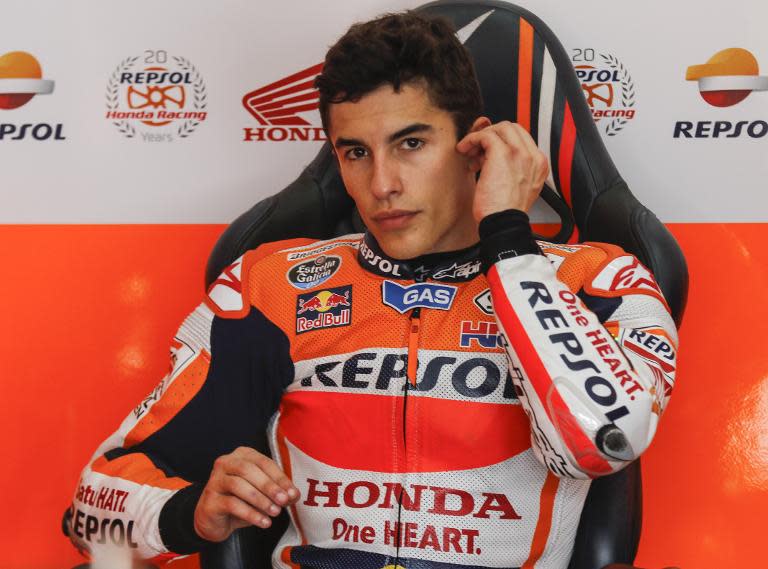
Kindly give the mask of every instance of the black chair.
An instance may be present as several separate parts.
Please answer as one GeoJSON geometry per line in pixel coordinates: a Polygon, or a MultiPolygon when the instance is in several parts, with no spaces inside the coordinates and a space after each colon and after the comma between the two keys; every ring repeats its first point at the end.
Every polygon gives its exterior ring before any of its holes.
{"type": "MultiPolygon", "coordinates": [[[[552,174],[541,196],[559,216],[562,224],[556,235],[544,238],[556,242],[599,241],[617,244],[635,255],[653,271],[667,299],[678,327],[682,320],[688,288],[687,265],[677,242],[658,219],[633,196],[607,153],[591,115],[569,57],[551,30],[532,13],[511,4],[487,0],[469,2],[442,0],[418,8],[423,12],[451,19],[474,59],[487,114],[493,122],[508,120],[524,124],[540,146],[550,156],[552,174]]],[[[246,251],[266,242],[299,236],[323,239],[365,229],[351,199],[347,196],[327,143],[296,181],[277,194],[263,200],[239,218],[225,231],[213,250],[206,272],[207,283],[212,282],[223,268],[246,251]]],[[[633,563],[640,536],[642,513],[641,464],[637,461],[619,473],[593,481],[581,517],[570,569],[598,569],[613,563],[633,563]]],[[[240,569],[269,566],[269,556],[288,520],[283,516],[267,531],[251,528],[239,531],[227,541],[202,553],[202,566],[207,569],[240,569]]]]}

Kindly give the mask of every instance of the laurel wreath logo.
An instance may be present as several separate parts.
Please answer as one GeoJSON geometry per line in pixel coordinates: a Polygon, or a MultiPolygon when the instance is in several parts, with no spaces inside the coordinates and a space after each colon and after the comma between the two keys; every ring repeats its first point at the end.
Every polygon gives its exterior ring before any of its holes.
{"type": "MultiPolygon", "coordinates": [[[[129,57],[125,59],[117,66],[108,80],[106,97],[108,110],[116,110],[118,107],[119,77],[121,73],[131,68],[139,58],[137,55],[136,57],[129,57]]],[[[120,121],[113,121],[113,123],[123,135],[129,138],[133,138],[136,133],[135,128],[125,119],[120,121]]]]}
{"type": "MultiPolygon", "coordinates": [[[[632,108],[635,104],[635,85],[628,71],[622,63],[614,56],[610,54],[600,54],[600,56],[610,68],[619,72],[620,81],[622,89],[622,105],[626,108],[632,108]]],[[[629,121],[626,117],[616,117],[606,127],[605,131],[608,136],[614,136],[624,128],[629,121]]]]}
{"type": "MultiPolygon", "coordinates": [[[[197,69],[188,59],[178,56],[171,56],[181,70],[192,74],[193,107],[195,111],[201,111],[207,109],[207,89],[201,75],[197,69]]],[[[106,101],[108,110],[117,110],[119,106],[119,78],[122,73],[131,69],[140,58],[139,56],[125,58],[115,69],[109,79],[107,84],[106,101]]],[[[191,135],[199,125],[201,121],[187,118],[177,129],[177,135],[181,138],[185,138],[191,135]]],[[[132,138],[136,136],[136,129],[127,119],[112,122],[125,137],[132,138]]]]}
{"type": "MultiPolygon", "coordinates": [[[[203,111],[207,106],[207,92],[205,84],[199,72],[191,62],[185,58],[177,56],[172,57],[181,70],[191,72],[193,77],[192,88],[193,86],[193,106],[196,111],[203,111]]],[[[194,132],[200,123],[199,120],[187,119],[178,128],[177,133],[181,138],[185,138],[194,132]]]]}

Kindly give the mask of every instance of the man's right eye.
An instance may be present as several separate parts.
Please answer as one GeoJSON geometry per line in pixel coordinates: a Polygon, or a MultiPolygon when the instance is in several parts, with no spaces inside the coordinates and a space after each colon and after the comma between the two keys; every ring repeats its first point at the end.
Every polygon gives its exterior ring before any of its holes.
{"type": "Polygon", "coordinates": [[[363,158],[367,156],[367,152],[365,148],[361,147],[353,147],[345,152],[345,157],[349,160],[357,160],[363,158]]]}

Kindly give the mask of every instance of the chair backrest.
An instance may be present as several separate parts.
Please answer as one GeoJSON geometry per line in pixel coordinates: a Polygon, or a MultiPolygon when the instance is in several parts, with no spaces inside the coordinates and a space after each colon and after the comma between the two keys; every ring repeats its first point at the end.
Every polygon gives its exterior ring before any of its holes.
{"type": "MultiPolygon", "coordinates": [[[[551,173],[541,196],[561,219],[560,231],[546,239],[557,242],[600,241],[617,244],[635,255],[654,272],[679,327],[687,298],[688,277],[685,260],[676,241],[659,220],[633,196],[604,147],[569,57],[551,30],[538,17],[512,4],[490,0],[463,1],[441,0],[421,6],[418,10],[450,19],[473,57],[484,100],[485,114],[494,122],[509,120],[524,125],[550,160],[551,173]]],[[[212,282],[223,268],[246,251],[266,242],[301,236],[323,239],[364,229],[351,199],[347,196],[334,159],[327,143],[296,180],[279,193],[263,200],[237,219],[223,234],[210,257],[206,273],[207,283],[212,282]]],[[[636,554],[642,520],[642,500],[640,466],[638,460],[621,472],[593,481],[581,518],[570,568],[598,569],[610,563],[632,563],[636,554]]],[[[240,568],[246,558],[255,566],[268,566],[267,557],[287,521],[276,522],[270,531],[244,532],[204,554],[203,567],[240,568]],[[259,547],[252,547],[253,539],[259,539],[259,547]]]]}

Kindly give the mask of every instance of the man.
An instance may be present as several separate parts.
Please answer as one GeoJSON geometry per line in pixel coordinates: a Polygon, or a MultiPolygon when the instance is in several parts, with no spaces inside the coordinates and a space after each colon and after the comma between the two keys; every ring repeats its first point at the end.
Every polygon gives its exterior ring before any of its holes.
{"type": "Polygon", "coordinates": [[[73,504],[70,533],[78,544],[94,550],[112,543],[147,559],[196,551],[244,526],[269,527],[273,517],[287,508],[292,522],[273,555],[273,567],[567,567],[589,479],[616,471],[637,457],[650,442],[669,393],[662,372],[620,346],[633,333],[676,344],[675,326],[651,276],[644,287],[610,290],[605,285],[629,256],[611,245],[558,247],[533,240],[527,214],[547,177],[547,161],[518,124],[495,124],[480,115],[480,95],[469,58],[447,24],[401,13],[354,26],[329,51],[317,83],[321,96],[321,114],[346,186],[369,232],[314,244],[306,240],[271,244],[245,254],[212,285],[205,303],[188,317],[174,341],[172,372],[97,451],[83,475],[73,504]]]}

